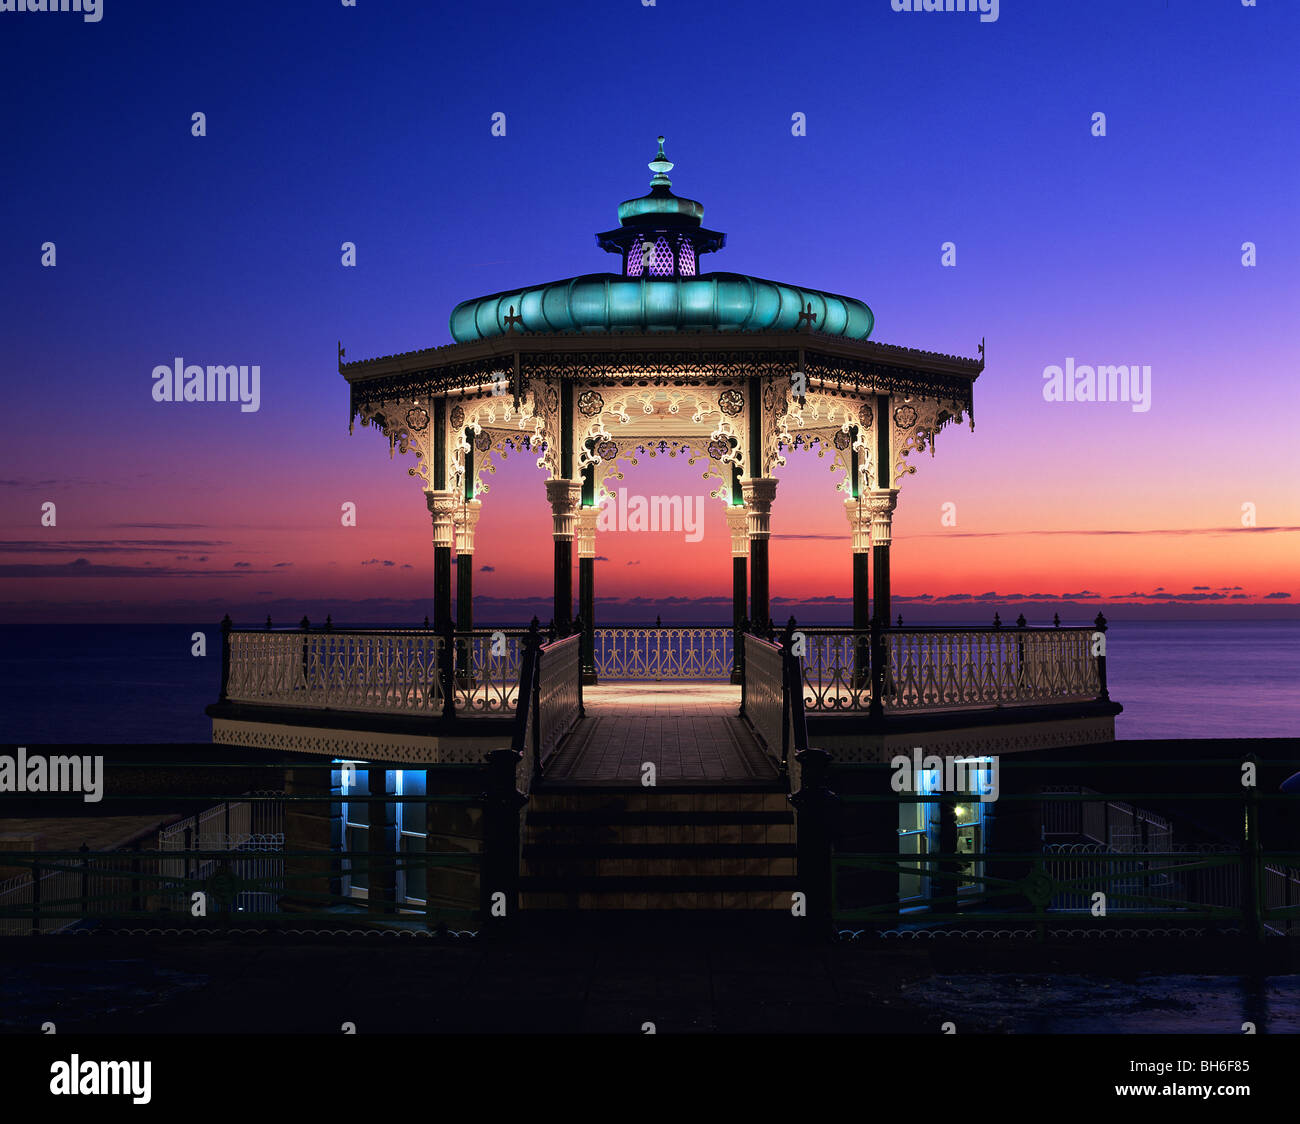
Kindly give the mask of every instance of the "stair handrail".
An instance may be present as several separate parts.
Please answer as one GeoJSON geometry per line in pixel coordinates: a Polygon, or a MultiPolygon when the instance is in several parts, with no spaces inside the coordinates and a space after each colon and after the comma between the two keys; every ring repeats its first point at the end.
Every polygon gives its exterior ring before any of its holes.
{"type": "Polygon", "coordinates": [[[540,731],[534,718],[536,714],[541,640],[538,617],[534,617],[524,638],[524,647],[520,662],[520,681],[512,735],[511,748],[521,754],[527,754],[531,747],[533,764],[532,771],[534,782],[541,778],[540,747],[540,731]],[[533,736],[529,747],[529,734],[531,725],[533,736]]]}
{"type": "Polygon", "coordinates": [[[789,779],[789,760],[809,747],[803,688],[803,670],[801,664],[801,657],[793,654],[796,619],[791,615],[781,637],[781,647],[783,666],[783,689],[784,699],[783,710],[786,717],[781,766],[783,774],[789,779]]]}

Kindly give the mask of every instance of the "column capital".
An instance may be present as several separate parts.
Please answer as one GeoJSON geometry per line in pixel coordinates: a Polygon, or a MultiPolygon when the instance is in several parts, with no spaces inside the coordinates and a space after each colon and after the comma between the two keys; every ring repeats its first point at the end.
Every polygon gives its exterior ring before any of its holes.
{"type": "Polygon", "coordinates": [[[848,497],[845,501],[845,512],[851,529],[853,554],[870,552],[871,512],[863,499],[848,497]]]}
{"type": "Polygon", "coordinates": [[[861,498],[864,510],[869,513],[873,545],[887,545],[891,542],[892,524],[892,514],[897,506],[898,489],[874,489],[861,498]]]}
{"type": "Polygon", "coordinates": [[[749,509],[743,505],[736,505],[726,508],[726,518],[731,540],[731,552],[733,557],[747,557],[749,553],[749,509]]]}
{"type": "Polygon", "coordinates": [[[758,539],[767,540],[770,536],[770,510],[776,494],[777,479],[769,477],[751,477],[742,481],[742,492],[748,514],[749,535],[751,540],[758,539]]]}
{"type": "Polygon", "coordinates": [[[583,506],[578,508],[576,538],[578,558],[595,558],[596,527],[599,514],[599,508],[583,506]]]}
{"type": "Polygon", "coordinates": [[[553,515],[553,537],[557,540],[573,541],[575,531],[576,512],[581,500],[582,481],[564,478],[546,480],[546,491],[553,515]]]}
{"type": "Polygon", "coordinates": [[[473,554],[475,532],[477,524],[481,516],[482,500],[474,499],[457,506],[454,512],[456,548],[458,554],[473,554]]]}
{"type": "Polygon", "coordinates": [[[458,506],[458,497],[456,492],[449,490],[427,490],[424,492],[427,506],[432,518],[433,530],[433,540],[435,547],[451,548],[454,528],[454,515],[458,506]]]}

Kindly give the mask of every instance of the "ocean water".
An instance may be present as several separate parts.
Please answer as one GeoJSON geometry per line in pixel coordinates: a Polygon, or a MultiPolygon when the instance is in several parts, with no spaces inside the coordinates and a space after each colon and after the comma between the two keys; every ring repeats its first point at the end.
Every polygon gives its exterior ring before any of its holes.
{"type": "MultiPolygon", "coordinates": [[[[203,709],[218,698],[220,675],[220,632],[212,625],[113,625],[0,625],[0,744],[200,742],[210,740],[210,724],[203,709]],[[193,632],[207,634],[207,656],[191,656],[193,632]]],[[[1118,738],[1300,737],[1300,620],[1245,623],[1121,621],[1111,623],[1108,639],[1108,678],[1111,697],[1125,706],[1116,726],[1118,738]]]]}

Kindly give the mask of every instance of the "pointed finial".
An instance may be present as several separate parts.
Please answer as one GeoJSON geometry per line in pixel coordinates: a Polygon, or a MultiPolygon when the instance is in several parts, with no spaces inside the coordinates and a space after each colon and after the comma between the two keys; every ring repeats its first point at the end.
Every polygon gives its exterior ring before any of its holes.
{"type": "Polygon", "coordinates": [[[658,138],[658,151],[655,158],[648,166],[654,174],[651,181],[651,187],[660,186],[671,187],[671,181],[666,174],[673,169],[674,164],[666,159],[663,146],[665,139],[661,134],[658,138]]]}

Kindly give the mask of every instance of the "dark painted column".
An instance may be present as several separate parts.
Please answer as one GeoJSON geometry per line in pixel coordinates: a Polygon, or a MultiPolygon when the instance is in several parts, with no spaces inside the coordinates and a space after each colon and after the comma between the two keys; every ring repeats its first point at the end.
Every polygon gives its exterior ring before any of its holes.
{"type": "Polygon", "coordinates": [[[547,495],[553,512],[554,566],[554,620],[558,635],[564,635],[572,624],[573,610],[572,582],[573,548],[581,489],[581,482],[577,480],[555,479],[546,482],[547,495]]]}
{"type": "Polygon", "coordinates": [[[583,632],[580,655],[582,684],[590,685],[597,682],[594,660],[594,572],[596,524],[598,517],[595,492],[595,464],[589,464],[582,472],[581,505],[578,511],[576,529],[579,575],[579,613],[583,632]]]}
{"type": "Polygon", "coordinates": [[[458,631],[470,631],[473,626],[473,554],[458,550],[456,561],[456,590],[457,596],[456,627],[458,631]]]}
{"type": "MultiPolygon", "coordinates": [[[[870,535],[871,519],[870,510],[862,498],[851,497],[845,501],[846,515],[850,524],[852,544],[852,628],[864,632],[870,628],[870,535]]],[[[861,635],[855,637],[853,683],[855,687],[861,688],[869,685],[870,665],[870,646],[868,637],[861,635]]]]}
{"type": "Polygon", "coordinates": [[[426,502],[432,518],[434,551],[434,627],[440,631],[452,626],[452,543],[454,535],[453,514],[458,506],[454,493],[445,491],[425,491],[426,502]]]}
{"type": "Polygon", "coordinates": [[[874,585],[872,603],[872,616],[880,620],[885,627],[890,623],[890,590],[891,584],[890,561],[890,548],[892,533],[892,514],[897,502],[897,489],[884,492],[871,492],[864,504],[864,508],[869,508],[871,521],[872,567],[874,574],[874,585]]]}
{"type": "Polygon", "coordinates": [[[741,636],[747,614],[749,547],[748,512],[742,503],[728,508],[727,519],[731,542],[733,590],[733,663],[731,678],[733,684],[741,683],[743,675],[743,644],[741,636]]]}
{"type": "Polygon", "coordinates": [[[873,483],[866,505],[871,517],[872,568],[875,572],[872,609],[873,615],[888,625],[890,613],[890,572],[889,568],[890,516],[896,502],[896,492],[892,491],[893,465],[890,436],[892,423],[889,395],[877,395],[875,401],[875,462],[872,473],[873,483]]]}
{"type": "MultiPolygon", "coordinates": [[[[475,557],[474,542],[476,526],[481,514],[482,500],[469,500],[457,510],[456,536],[457,552],[457,607],[456,630],[463,633],[469,633],[473,627],[473,578],[475,557]]],[[[473,677],[473,640],[467,636],[458,642],[458,675],[463,681],[473,677]]]]}
{"type": "Polygon", "coordinates": [[[746,506],[749,510],[750,592],[750,620],[755,629],[764,626],[770,618],[768,548],[770,532],[770,513],[776,490],[777,481],[773,478],[750,479],[743,484],[746,506]]]}
{"type": "Polygon", "coordinates": [[[573,549],[578,508],[581,501],[582,481],[574,475],[574,384],[566,379],[559,386],[559,477],[546,481],[547,495],[553,514],[554,564],[553,613],[557,636],[566,635],[573,618],[573,594],[572,585],[573,549]]]}
{"type": "MultiPolygon", "coordinates": [[[[456,631],[467,633],[473,630],[473,582],[476,526],[481,515],[482,502],[475,498],[477,475],[475,467],[474,434],[472,427],[464,430],[464,443],[470,445],[465,457],[463,502],[457,507],[455,515],[456,563],[456,631]]],[[[467,636],[458,643],[457,659],[460,679],[465,683],[473,678],[473,640],[467,636]]]]}
{"type": "Polygon", "coordinates": [[[434,401],[432,488],[426,491],[426,501],[433,523],[434,565],[434,628],[440,630],[452,627],[452,599],[451,555],[453,535],[453,514],[457,506],[457,496],[447,489],[447,424],[445,400],[439,399],[434,401]]]}

